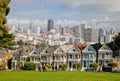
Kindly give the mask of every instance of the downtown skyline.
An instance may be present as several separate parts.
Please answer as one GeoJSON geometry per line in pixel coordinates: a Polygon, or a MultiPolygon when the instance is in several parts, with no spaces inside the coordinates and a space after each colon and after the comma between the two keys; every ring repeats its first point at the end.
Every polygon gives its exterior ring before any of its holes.
{"type": "Polygon", "coordinates": [[[55,26],[66,24],[67,25],[75,25],[80,24],[83,20],[89,23],[93,22],[97,23],[98,22],[109,22],[116,23],[118,24],[120,20],[119,21],[120,17],[119,15],[120,13],[120,1],[118,0],[83,0],[65,0],[67,1],[61,0],[11,0],[10,5],[11,11],[9,15],[8,16],[8,24],[17,24],[22,25],[28,23],[29,23],[30,20],[34,20],[32,21],[37,25],[39,25],[45,27],[46,25],[47,20],[50,18],[54,20],[56,25],[55,26]]]}

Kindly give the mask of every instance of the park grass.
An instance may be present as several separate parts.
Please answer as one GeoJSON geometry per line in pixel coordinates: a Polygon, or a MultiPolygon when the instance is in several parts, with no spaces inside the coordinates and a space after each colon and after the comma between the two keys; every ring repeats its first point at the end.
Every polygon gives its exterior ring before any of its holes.
{"type": "Polygon", "coordinates": [[[120,81],[120,74],[118,73],[101,72],[46,72],[30,71],[0,71],[0,81],[120,81]]]}

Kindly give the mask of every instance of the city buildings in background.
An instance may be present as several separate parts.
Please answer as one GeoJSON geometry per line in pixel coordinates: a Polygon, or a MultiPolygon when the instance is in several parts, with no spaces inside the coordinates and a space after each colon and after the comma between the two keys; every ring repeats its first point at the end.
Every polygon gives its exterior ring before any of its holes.
{"type": "Polygon", "coordinates": [[[46,44],[51,45],[61,45],[66,43],[71,44],[76,44],[84,42],[93,43],[100,42],[104,43],[105,42],[109,42],[113,40],[114,39],[112,39],[115,34],[117,34],[117,33],[114,28],[109,29],[105,30],[107,29],[98,28],[94,26],[93,28],[93,26],[89,26],[86,22],[82,22],[81,24],[77,24],[77,25],[71,27],[69,26],[64,25],[60,25],[57,27],[54,26],[54,21],[53,19],[49,19],[47,23],[47,31],[45,32],[41,31],[41,27],[39,26],[35,26],[34,23],[33,25],[31,20],[28,26],[29,27],[24,27],[26,28],[25,30],[23,26],[17,26],[19,27],[12,26],[10,29],[10,33],[13,33],[16,37],[15,36],[15,41],[23,40],[21,41],[26,42],[28,42],[32,44],[36,44],[35,45],[44,41],[46,44]]]}
{"type": "Polygon", "coordinates": [[[47,23],[47,31],[49,31],[54,28],[54,21],[51,19],[49,19],[47,23]]]}

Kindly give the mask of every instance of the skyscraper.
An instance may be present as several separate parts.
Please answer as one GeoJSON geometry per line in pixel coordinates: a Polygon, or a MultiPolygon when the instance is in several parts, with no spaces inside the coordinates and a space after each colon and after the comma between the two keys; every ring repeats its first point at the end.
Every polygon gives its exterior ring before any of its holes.
{"type": "Polygon", "coordinates": [[[47,31],[49,31],[54,28],[54,22],[51,18],[50,20],[49,18],[47,26],[47,31]]]}
{"type": "Polygon", "coordinates": [[[40,34],[40,28],[41,27],[37,26],[35,32],[35,34],[39,36],[40,34]]]}

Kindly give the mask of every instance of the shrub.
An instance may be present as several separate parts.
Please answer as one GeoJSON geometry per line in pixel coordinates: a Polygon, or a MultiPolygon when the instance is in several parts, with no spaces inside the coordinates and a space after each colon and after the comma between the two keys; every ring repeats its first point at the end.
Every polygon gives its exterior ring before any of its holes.
{"type": "Polygon", "coordinates": [[[66,65],[68,64],[60,64],[60,66],[58,66],[64,70],[66,70],[68,66],[66,65]]]}
{"type": "Polygon", "coordinates": [[[109,66],[113,68],[118,66],[118,64],[114,62],[109,62],[108,65],[109,66]]]}
{"type": "Polygon", "coordinates": [[[51,65],[47,65],[47,68],[50,69],[53,67],[51,65]]]}
{"type": "Polygon", "coordinates": [[[112,71],[112,67],[107,66],[103,66],[102,69],[104,72],[111,72],[112,71]]]}
{"type": "Polygon", "coordinates": [[[26,62],[24,65],[24,70],[35,70],[36,69],[36,65],[32,62],[26,62]]]}
{"type": "Polygon", "coordinates": [[[98,64],[96,63],[91,63],[90,66],[91,68],[92,66],[95,71],[96,71],[98,66],[98,64]]]}
{"type": "Polygon", "coordinates": [[[74,65],[73,63],[73,68],[77,68],[75,69],[80,70],[82,67],[83,66],[79,63],[75,63],[74,65]]]}

